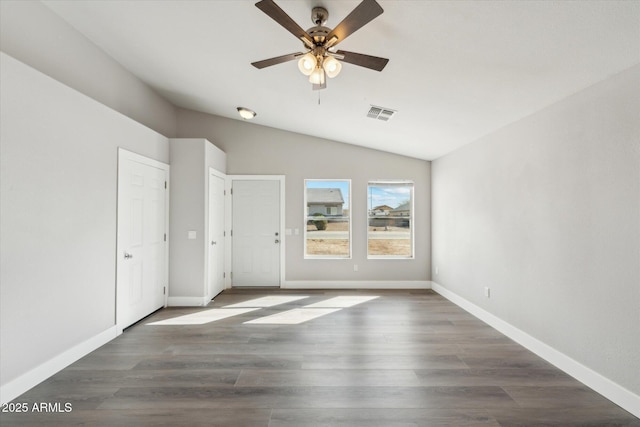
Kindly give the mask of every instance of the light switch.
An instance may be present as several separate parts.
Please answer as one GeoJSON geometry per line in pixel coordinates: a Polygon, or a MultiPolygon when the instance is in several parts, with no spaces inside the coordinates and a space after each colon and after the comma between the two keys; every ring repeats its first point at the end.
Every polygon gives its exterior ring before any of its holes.
{"type": "Polygon", "coordinates": [[[290,229],[285,229],[285,235],[292,235],[292,230],[290,229]]]}
{"type": "Polygon", "coordinates": [[[294,233],[295,235],[299,235],[299,230],[297,227],[295,230],[294,228],[294,233]]]}
{"type": "Polygon", "coordinates": [[[188,239],[193,240],[197,238],[197,234],[195,230],[189,230],[188,233],[188,239]]]}

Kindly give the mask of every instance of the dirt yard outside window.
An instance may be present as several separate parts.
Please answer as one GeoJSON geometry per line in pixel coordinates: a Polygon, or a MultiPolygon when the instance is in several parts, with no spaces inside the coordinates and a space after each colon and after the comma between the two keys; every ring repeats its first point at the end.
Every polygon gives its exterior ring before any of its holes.
{"type": "MultiPolygon", "coordinates": [[[[307,225],[307,246],[306,251],[307,255],[317,255],[343,257],[349,256],[349,222],[328,222],[326,230],[318,231],[313,224],[307,225]]],[[[409,228],[403,227],[369,227],[368,252],[369,255],[383,256],[411,256],[411,232],[409,228]]]]}

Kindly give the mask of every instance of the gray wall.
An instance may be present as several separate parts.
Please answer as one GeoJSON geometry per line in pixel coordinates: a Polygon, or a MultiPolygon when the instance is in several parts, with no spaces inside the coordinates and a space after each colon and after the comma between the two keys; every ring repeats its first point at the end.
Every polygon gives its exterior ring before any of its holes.
{"type": "Polygon", "coordinates": [[[164,162],[169,160],[168,139],[3,53],[0,57],[0,72],[2,92],[0,99],[0,251],[0,365],[2,386],[47,361],[115,326],[116,203],[117,199],[117,148],[121,147],[164,162]]]}
{"type": "Polygon", "coordinates": [[[157,132],[172,136],[176,127],[175,108],[66,23],[39,1],[0,1],[0,71],[2,75],[0,155],[1,159],[0,272],[0,364],[2,392],[14,392],[51,368],[50,361],[84,342],[108,335],[115,324],[115,241],[117,150],[119,146],[164,162],[169,160],[168,140],[157,132]],[[21,385],[4,386],[17,379],[21,385]]]}
{"type": "Polygon", "coordinates": [[[640,395],[640,119],[640,66],[636,66],[433,162],[433,251],[434,281],[631,391],[640,395]],[[484,286],[491,287],[491,298],[483,297],[484,286]]]}
{"type": "Polygon", "coordinates": [[[188,301],[175,299],[187,297],[193,302],[199,297],[203,302],[207,291],[205,287],[207,280],[207,266],[208,206],[208,184],[210,167],[224,173],[226,169],[225,154],[206,139],[170,139],[171,172],[170,235],[170,254],[169,305],[184,305],[188,301]],[[196,239],[187,239],[188,231],[196,231],[196,239]]]}
{"type": "Polygon", "coordinates": [[[0,5],[0,50],[65,84],[168,137],[174,136],[176,127],[176,115],[174,106],[160,96],[134,76],[92,42],[78,32],[42,3],[35,1],[23,1],[1,0],[0,5]]]}
{"type": "Polygon", "coordinates": [[[234,120],[183,109],[178,109],[178,134],[182,137],[205,137],[227,153],[227,174],[286,175],[286,228],[300,229],[300,235],[286,236],[286,280],[379,281],[430,281],[430,162],[279,130],[239,120],[234,120]],[[305,226],[304,178],[343,178],[352,180],[352,199],[351,203],[353,248],[353,260],[323,260],[303,258],[303,230],[305,226]],[[367,260],[366,222],[367,196],[367,181],[373,179],[409,179],[415,181],[415,211],[417,220],[415,226],[415,260],[367,260]],[[353,264],[358,264],[359,272],[353,272],[353,264]]]}

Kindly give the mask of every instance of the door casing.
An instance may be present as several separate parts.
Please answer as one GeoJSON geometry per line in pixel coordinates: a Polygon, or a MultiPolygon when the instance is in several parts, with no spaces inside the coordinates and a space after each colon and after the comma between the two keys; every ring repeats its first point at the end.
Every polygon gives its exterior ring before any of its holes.
{"type": "Polygon", "coordinates": [[[226,288],[225,277],[224,272],[227,271],[226,262],[226,253],[225,249],[227,245],[225,229],[226,229],[226,175],[212,168],[209,168],[208,185],[208,204],[207,233],[208,237],[205,241],[205,252],[207,255],[206,263],[207,267],[207,280],[205,286],[205,294],[209,300],[215,297],[218,293],[226,288]],[[222,206],[217,206],[220,199],[212,200],[212,186],[215,180],[221,180],[223,193],[222,198],[222,206]],[[214,289],[212,283],[215,279],[219,280],[221,285],[221,289],[214,289]],[[212,230],[216,225],[214,219],[219,218],[215,215],[220,215],[222,220],[217,224],[222,228],[212,230]],[[215,261],[215,265],[219,268],[212,268],[212,264],[213,260],[211,258],[213,254],[217,254],[219,258],[215,261]],[[216,241],[214,248],[211,241],[216,241]],[[216,278],[213,277],[214,274],[219,276],[216,278]]]}

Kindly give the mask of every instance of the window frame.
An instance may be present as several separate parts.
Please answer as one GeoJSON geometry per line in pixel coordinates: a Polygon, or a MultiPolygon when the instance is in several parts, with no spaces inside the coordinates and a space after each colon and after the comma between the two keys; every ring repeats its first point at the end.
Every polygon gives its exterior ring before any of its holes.
{"type": "Polygon", "coordinates": [[[411,260],[415,259],[415,199],[415,182],[411,180],[374,179],[367,182],[367,203],[365,227],[366,227],[366,243],[367,259],[384,260],[411,260]],[[374,206],[370,206],[371,202],[371,198],[370,187],[381,186],[410,186],[409,194],[410,198],[410,211],[408,216],[410,227],[410,255],[371,255],[369,248],[370,234],[369,227],[370,219],[372,219],[371,212],[374,206]]]}
{"type": "Polygon", "coordinates": [[[353,222],[352,201],[352,183],[351,179],[337,179],[333,178],[329,179],[304,179],[303,188],[304,227],[303,230],[303,255],[304,259],[332,259],[339,260],[352,259],[353,255],[352,222],[353,222]],[[348,207],[348,255],[325,255],[307,254],[307,223],[309,216],[309,211],[307,199],[307,182],[324,182],[328,183],[333,182],[346,182],[348,187],[348,194],[346,203],[348,207]]]}

